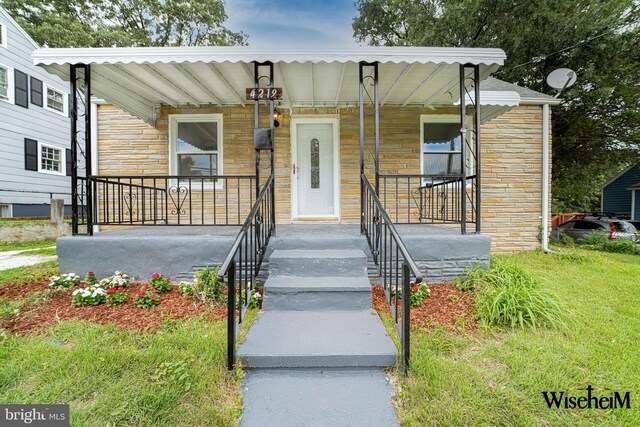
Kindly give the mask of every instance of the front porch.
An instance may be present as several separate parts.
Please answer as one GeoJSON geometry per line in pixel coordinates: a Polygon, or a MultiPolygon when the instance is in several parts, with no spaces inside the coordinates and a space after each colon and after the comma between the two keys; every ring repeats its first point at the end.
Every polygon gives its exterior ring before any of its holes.
{"type": "MultiPolygon", "coordinates": [[[[73,236],[58,238],[57,251],[61,271],[82,273],[93,270],[99,277],[111,275],[116,270],[124,271],[134,277],[145,278],[158,271],[174,279],[190,280],[193,271],[204,266],[221,264],[229,252],[241,226],[167,226],[163,227],[138,227],[101,232],[91,236],[73,236]]],[[[467,268],[479,263],[488,265],[490,252],[490,237],[479,234],[462,234],[457,230],[440,226],[413,224],[400,224],[396,227],[412,256],[430,283],[448,283],[467,268]]],[[[284,224],[278,225],[269,245],[261,269],[260,278],[263,283],[267,276],[269,255],[276,249],[315,249],[319,250],[333,248],[362,250],[369,255],[369,276],[372,283],[380,283],[379,275],[365,237],[361,234],[359,224],[284,224]]]]}

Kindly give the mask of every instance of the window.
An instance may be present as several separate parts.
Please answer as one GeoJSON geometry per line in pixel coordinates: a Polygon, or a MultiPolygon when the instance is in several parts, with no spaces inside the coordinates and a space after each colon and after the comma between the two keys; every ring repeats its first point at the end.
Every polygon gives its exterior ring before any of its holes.
{"type": "MultiPolygon", "coordinates": [[[[427,175],[460,175],[461,171],[461,154],[462,142],[460,120],[459,116],[451,115],[423,115],[421,118],[421,173],[427,175]]],[[[471,153],[467,149],[465,155],[467,158],[467,174],[470,174],[471,162],[471,153]]]]}
{"type": "Polygon", "coordinates": [[[317,138],[313,138],[310,142],[310,156],[311,166],[310,164],[311,177],[310,181],[312,189],[318,189],[320,185],[320,152],[319,141],[317,138]]]}
{"type": "Polygon", "coordinates": [[[0,64],[0,99],[10,102],[12,102],[12,99],[10,99],[12,92],[11,82],[11,78],[12,70],[8,67],[0,64]]]}
{"type": "Polygon", "coordinates": [[[8,48],[7,37],[7,30],[5,25],[0,23],[0,47],[8,48]]]}
{"type": "Polygon", "coordinates": [[[62,149],[51,146],[40,144],[39,155],[39,170],[40,172],[64,175],[62,153],[62,149]]]}
{"type": "Polygon", "coordinates": [[[68,98],[65,93],[57,89],[50,87],[45,84],[46,92],[46,103],[44,108],[51,111],[65,115],[67,115],[67,106],[68,98]]]}
{"type": "Polygon", "coordinates": [[[207,176],[222,175],[222,114],[195,114],[193,115],[170,115],[169,120],[169,125],[171,161],[171,170],[173,174],[184,176],[207,176]]]}

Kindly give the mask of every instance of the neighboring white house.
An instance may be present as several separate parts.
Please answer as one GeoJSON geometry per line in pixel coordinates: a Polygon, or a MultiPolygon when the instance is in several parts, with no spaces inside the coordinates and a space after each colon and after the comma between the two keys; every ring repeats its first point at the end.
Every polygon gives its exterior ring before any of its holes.
{"type": "Polygon", "coordinates": [[[70,129],[68,85],[59,78],[46,72],[43,68],[32,65],[31,54],[39,46],[0,6],[0,217],[48,216],[50,198],[64,198],[66,206],[70,203],[70,171],[66,164],[70,161],[70,129]]]}

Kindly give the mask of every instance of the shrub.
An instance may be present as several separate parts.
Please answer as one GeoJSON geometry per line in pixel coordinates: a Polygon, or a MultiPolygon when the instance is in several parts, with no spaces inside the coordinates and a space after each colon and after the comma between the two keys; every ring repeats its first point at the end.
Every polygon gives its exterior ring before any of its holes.
{"type": "Polygon", "coordinates": [[[591,235],[587,236],[580,240],[584,247],[590,249],[608,252],[640,255],[640,246],[636,244],[636,242],[624,239],[609,240],[607,234],[597,233],[592,233],[591,235]]]}
{"type": "Polygon", "coordinates": [[[195,284],[192,282],[181,281],[178,286],[179,290],[182,295],[189,296],[193,296],[194,292],[194,288],[195,284]]]}
{"type": "Polygon", "coordinates": [[[217,275],[220,267],[216,266],[212,271],[209,267],[206,267],[195,274],[196,281],[195,279],[193,290],[193,296],[200,301],[210,303],[219,303],[224,301],[224,282],[218,279],[217,275]]]}
{"type": "Polygon", "coordinates": [[[76,286],[80,283],[80,277],[73,273],[67,273],[69,274],[64,274],[60,276],[51,276],[49,286],[57,289],[64,288],[68,288],[76,286]]]}
{"type": "Polygon", "coordinates": [[[423,299],[430,296],[430,290],[426,283],[422,282],[423,283],[415,284],[415,283],[411,285],[410,302],[411,307],[421,306],[423,299]]]}
{"type": "Polygon", "coordinates": [[[162,274],[154,273],[149,283],[151,287],[154,287],[158,293],[169,291],[171,287],[170,282],[170,278],[165,278],[162,274]]]}
{"type": "Polygon", "coordinates": [[[129,297],[126,292],[126,288],[122,287],[118,288],[112,287],[106,290],[107,297],[106,302],[107,307],[114,307],[118,305],[122,304],[127,301],[129,297]]]}
{"type": "Polygon", "coordinates": [[[123,287],[128,288],[132,283],[132,278],[126,274],[120,271],[116,271],[113,276],[103,279],[99,282],[101,286],[105,288],[116,287],[123,287]]]}
{"type": "MultiPolygon", "coordinates": [[[[260,289],[256,288],[253,292],[250,298],[248,303],[247,308],[252,309],[257,309],[261,308],[262,302],[262,292],[260,289]]],[[[238,290],[236,301],[236,308],[240,309],[244,301],[244,292],[238,290]]]]}
{"type": "Polygon", "coordinates": [[[75,290],[72,295],[72,304],[76,306],[80,306],[97,305],[102,304],[106,302],[106,291],[99,285],[91,285],[87,287],[75,290]]]}
{"type": "Polygon", "coordinates": [[[135,304],[139,308],[148,308],[156,306],[160,303],[160,298],[155,288],[148,285],[143,285],[141,289],[136,296],[135,304]]]}
{"type": "MultiPolygon", "coordinates": [[[[430,289],[426,283],[422,282],[417,284],[415,283],[411,283],[410,290],[410,303],[411,307],[421,306],[424,298],[430,297],[430,289]]],[[[392,291],[392,295],[402,300],[402,291],[400,290],[400,286],[398,286],[397,291],[392,291]]]]}
{"type": "Polygon", "coordinates": [[[84,279],[85,283],[88,285],[94,285],[99,283],[99,281],[96,276],[94,272],[90,271],[91,272],[87,272],[87,274],[84,279]]]}
{"type": "Polygon", "coordinates": [[[493,261],[491,268],[484,270],[475,268],[468,272],[468,277],[462,284],[462,288],[477,289],[475,313],[483,325],[490,326],[499,326],[515,328],[536,327],[544,325],[555,327],[566,326],[566,311],[553,293],[545,289],[540,289],[538,280],[523,269],[504,261],[493,261]]]}

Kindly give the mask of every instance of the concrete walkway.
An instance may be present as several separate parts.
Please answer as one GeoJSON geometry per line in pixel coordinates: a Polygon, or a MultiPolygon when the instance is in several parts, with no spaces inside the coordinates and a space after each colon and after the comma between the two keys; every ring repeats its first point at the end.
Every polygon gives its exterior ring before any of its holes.
{"type": "Polygon", "coordinates": [[[37,249],[32,249],[13,251],[0,252],[0,270],[4,270],[9,269],[27,266],[49,261],[56,260],[58,256],[36,255],[24,255],[33,250],[43,249],[39,248],[37,249]]]}
{"type": "Polygon", "coordinates": [[[269,257],[269,277],[265,284],[264,311],[253,324],[238,351],[244,366],[252,368],[246,372],[243,387],[244,412],[240,423],[243,427],[266,426],[381,426],[399,426],[391,401],[394,388],[381,368],[395,365],[397,350],[375,311],[371,309],[371,286],[367,277],[367,257],[360,248],[362,236],[352,236],[353,245],[343,238],[332,250],[330,239],[314,239],[311,243],[282,237],[273,244],[274,250],[269,257]]]}

